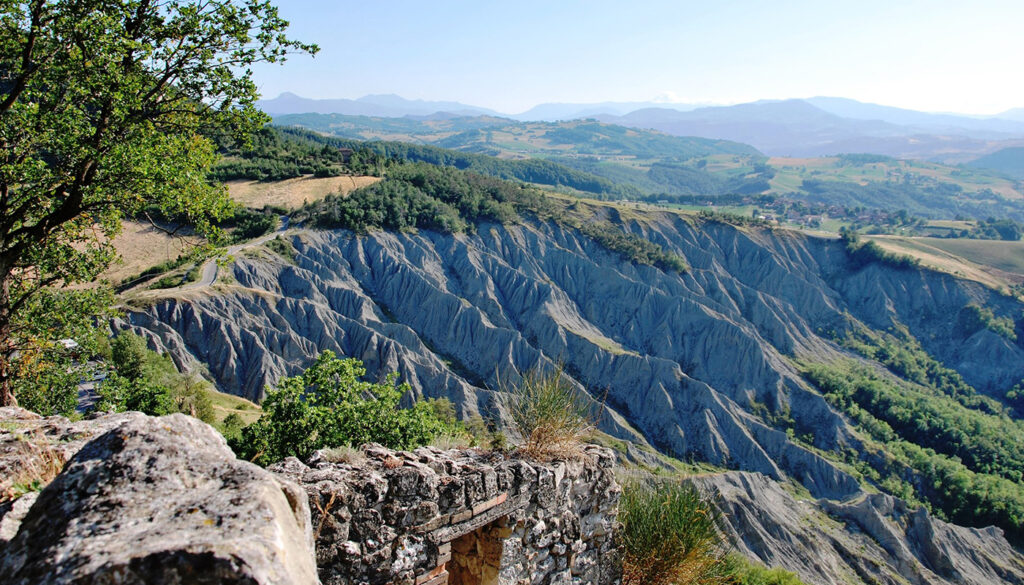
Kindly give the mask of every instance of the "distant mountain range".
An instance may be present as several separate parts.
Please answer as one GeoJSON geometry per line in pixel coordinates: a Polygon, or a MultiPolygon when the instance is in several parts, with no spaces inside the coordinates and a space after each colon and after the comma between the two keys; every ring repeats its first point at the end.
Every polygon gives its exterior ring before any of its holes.
{"type": "Polygon", "coordinates": [[[438,113],[454,114],[466,116],[487,115],[500,115],[493,110],[454,102],[440,101],[409,100],[393,94],[369,95],[356,99],[310,99],[286,92],[273,99],[258,101],[257,106],[270,115],[278,115],[312,113],[328,114],[335,113],[350,115],[390,117],[421,116],[431,116],[438,113]]]}
{"type": "Polygon", "coordinates": [[[688,111],[696,109],[703,105],[690,104],[655,102],[605,102],[591,104],[569,103],[547,103],[536,106],[525,112],[507,117],[520,121],[545,121],[549,122],[589,118],[605,115],[624,115],[641,109],[658,108],[680,111],[688,111]]]}
{"type": "Polygon", "coordinates": [[[601,121],[631,127],[656,129],[671,134],[731,140],[750,144],[769,155],[796,156],[822,156],[843,153],[865,152],[905,158],[928,159],[957,163],[1009,146],[1024,145],[1024,122],[999,118],[982,119],[944,114],[931,114],[858,102],[839,98],[812,98],[807,100],[764,101],[725,107],[701,108],[686,112],[664,109],[645,109],[622,116],[603,115],[596,117],[601,121]]]}
{"type": "Polygon", "coordinates": [[[926,159],[949,163],[963,163],[1005,148],[1024,146],[1024,108],[1013,109],[993,117],[928,113],[832,97],[784,100],[767,100],[731,106],[704,106],[647,102],[609,102],[590,104],[558,103],[541,104],[521,114],[507,115],[489,109],[456,102],[408,100],[396,95],[369,95],[361,98],[316,100],[285,93],[276,98],[259,102],[260,108],[274,116],[309,113],[440,120],[460,117],[499,116],[521,121],[547,121],[589,118],[627,127],[651,129],[675,135],[729,140],[749,144],[768,155],[787,156],[823,156],[844,153],[873,153],[903,158],[926,159]]]}

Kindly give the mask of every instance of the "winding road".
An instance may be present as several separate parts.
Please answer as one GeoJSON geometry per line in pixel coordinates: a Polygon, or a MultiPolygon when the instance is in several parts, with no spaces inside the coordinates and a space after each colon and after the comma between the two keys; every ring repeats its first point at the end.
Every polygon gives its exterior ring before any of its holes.
{"type": "MultiPolygon", "coordinates": [[[[249,247],[258,246],[278,236],[288,229],[290,217],[286,216],[280,216],[280,226],[274,231],[254,239],[237,244],[228,247],[225,252],[217,257],[232,256],[244,249],[249,247]]],[[[210,286],[216,281],[219,273],[219,267],[216,257],[208,260],[203,264],[201,278],[197,281],[183,286],[184,289],[198,288],[210,286]]]]}

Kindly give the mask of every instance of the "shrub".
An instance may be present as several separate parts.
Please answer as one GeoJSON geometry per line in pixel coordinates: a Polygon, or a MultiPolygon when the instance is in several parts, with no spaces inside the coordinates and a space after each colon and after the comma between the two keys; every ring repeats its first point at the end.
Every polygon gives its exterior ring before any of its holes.
{"type": "Polygon", "coordinates": [[[453,428],[437,417],[434,404],[423,401],[417,402],[410,408],[399,408],[401,397],[411,389],[407,384],[395,385],[397,374],[390,374],[383,383],[375,384],[359,380],[366,372],[360,360],[338,358],[332,351],[324,351],[313,365],[300,375],[283,379],[275,390],[269,391],[263,405],[264,413],[259,420],[243,429],[240,438],[230,443],[240,457],[265,465],[289,456],[306,459],[317,449],[374,442],[396,449],[409,449],[427,444],[436,436],[453,428]]]}
{"type": "Polygon", "coordinates": [[[174,405],[170,389],[145,378],[134,379],[112,372],[103,382],[97,390],[100,397],[94,408],[98,411],[136,411],[153,416],[160,416],[174,412],[174,405]]]}
{"type": "Polygon", "coordinates": [[[125,330],[110,342],[111,365],[114,369],[97,389],[100,399],[94,408],[98,411],[137,411],[156,416],[177,412],[184,413],[211,424],[215,419],[208,383],[196,375],[188,376],[180,373],[170,358],[148,349],[145,339],[125,330]]]}
{"type": "Polygon", "coordinates": [[[856,270],[873,263],[881,263],[899,270],[911,270],[920,267],[920,261],[908,255],[897,254],[885,251],[882,247],[872,241],[861,241],[857,233],[849,230],[841,230],[840,235],[851,263],[856,270]]]}
{"type": "Polygon", "coordinates": [[[187,414],[209,424],[213,423],[215,419],[214,407],[209,394],[208,383],[195,374],[188,376],[181,375],[179,382],[172,387],[171,396],[175,411],[187,414]]]}
{"type": "Polygon", "coordinates": [[[581,437],[593,427],[590,408],[585,398],[579,395],[568,383],[563,373],[563,368],[559,366],[554,371],[545,372],[538,367],[531,370],[521,377],[519,384],[511,389],[503,388],[510,396],[510,412],[516,428],[522,439],[518,450],[531,458],[542,460],[573,456],[578,453],[581,437]]]}
{"type": "Polygon", "coordinates": [[[234,216],[224,224],[228,225],[234,225],[234,230],[231,235],[233,242],[242,242],[265,235],[276,229],[278,223],[278,219],[275,215],[243,208],[236,211],[234,216]]]}
{"type": "Polygon", "coordinates": [[[44,364],[28,372],[21,372],[14,382],[16,395],[20,406],[43,416],[57,415],[70,416],[75,412],[78,396],[78,383],[87,371],[73,366],[69,360],[56,360],[55,364],[44,364]]]}
{"type": "Polygon", "coordinates": [[[111,343],[111,355],[112,363],[120,376],[134,380],[143,377],[148,348],[145,340],[140,336],[130,332],[121,332],[111,343]]]}
{"type": "Polygon", "coordinates": [[[753,563],[738,554],[730,554],[726,559],[726,563],[729,567],[728,571],[731,575],[731,582],[737,585],[805,585],[795,573],[779,568],[767,568],[753,563]]]}
{"type": "Polygon", "coordinates": [[[183,282],[183,277],[180,275],[168,275],[161,278],[151,285],[150,284],[149,289],[153,290],[173,288],[180,286],[183,282]]]}
{"type": "Polygon", "coordinates": [[[244,420],[236,413],[229,413],[220,423],[220,430],[222,434],[229,442],[232,440],[236,440],[241,437],[241,432],[245,424],[244,420]]]}
{"type": "Polygon", "coordinates": [[[983,329],[987,329],[1011,341],[1018,341],[1013,320],[1007,317],[997,317],[990,308],[980,306],[973,303],[964,306],[957,315],[956,329],[959,336],[966,338],[983,329]]]}
{"type": "Polygon", "coordinates": [[[725,549],[718,529],[719,515],[717,508],[692,485],[666,481],[651,483],[635,480],[624,485],[619,507],[620,535],[623,569],[623,585],[690,585],[720,583],[724,584],[730,582],[730,567],[725,558],[725,549]]]}
{"type": "Polygon", "coordinates": [[[294,261],[296,254],[296,250],[292,243],[280,236],[276,236],[276,237],[266,242],[266,247],[276,254],[290,261],[294,261]]]}

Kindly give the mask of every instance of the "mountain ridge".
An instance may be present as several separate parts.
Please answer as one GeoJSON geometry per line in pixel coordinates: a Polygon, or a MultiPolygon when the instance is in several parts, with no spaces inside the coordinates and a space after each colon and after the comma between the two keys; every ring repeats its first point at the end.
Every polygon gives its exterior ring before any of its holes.
{"type": "Polygon", "coordinates": [[[289,93],[258,104],[269,113],[280,115],[310,113],[402,117],[485,115],[521,121],[547,121],[588,118],[631,127],[650,128],[676,135],[732,140],[749,144],[770,155],[815,156],[862,152],[909,158],[920,158],[960,162],[1024,141],[1024,116],[1018,108],[996,116],[975,116],[923,112],[833,97],[815,97],[803,99],[765,100],[728,106],[714,106],[653,102],[606,102],[590,104],[540,104],[520,114],[502,114],[490,109],[453,102],[435,102],[405,99],[394,95],[372,95],[352,100],[308,100],[289,93]]]}

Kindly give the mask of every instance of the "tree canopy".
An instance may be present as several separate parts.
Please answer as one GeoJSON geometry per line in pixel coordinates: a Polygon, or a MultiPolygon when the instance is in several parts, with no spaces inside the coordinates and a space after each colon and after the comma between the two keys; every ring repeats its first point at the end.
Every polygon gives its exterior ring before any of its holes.
{"type": "Polygon", "coordinates": [[[13,388],[27,361],[33,363],[68,332],[59,319],[41,322],[30,318],[44,299],[51,314],[95,315],[104,305],[100,295],[58,288],[92,280],[116,257],[111,243],[124,217],[141,213],[147,206],[195,224],[201,232],[213,233],[213,223],[232,209],[222,187],[209,183],[206,170],[214,160],[213,138],[243,139],[266,123],[266,117],[253,107],[258,95],[249,67],[256,62],[281,62],[291,51],[315,52],[317,47],[288,39],[284,34],[287,24],[269,2],[257,0],[0,0],[0,405],[16,404],[13,388]]]}
{"type": "Polygon", "coordinates": [[[398,375],[392,372],[382,383],[372,383],[360,380],[367,373],[361,361],[353,358],[338,358],[332,351],[324,351],[312,365],[300,375],[282,379],[276,389],[269,391],[262,405],[264,413],[259,420],[243,429],[240,436],[230,443],[240,457],[265,465],[293,455],[305,460],[318,449],[326,447],[355,446],[369,442],[377,442],[394,449],[409,449],[426,444],[436,436],[446,431],[453,432],[457,429],[439,417],[431,401],[418,400],[408,408],[400,408],[401,398],[412,390],[408,384],[396,384],[398,375]]]}

